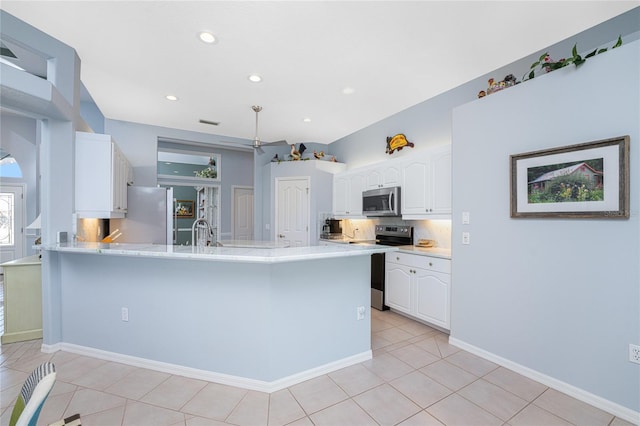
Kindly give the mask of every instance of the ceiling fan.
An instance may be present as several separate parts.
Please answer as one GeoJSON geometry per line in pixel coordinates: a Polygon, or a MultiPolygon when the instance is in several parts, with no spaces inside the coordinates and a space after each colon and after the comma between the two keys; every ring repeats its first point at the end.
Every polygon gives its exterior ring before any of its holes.
{"type": "Polygon", "coordinates": [[[262,154],[263,150],[261,148],[264,146],[283,146],[288,145],[287,140],[282,140],[271,142],[262,142],[258,136],[258,116],[263,107],[255,105],[250,108],[256,113],[256,117],[255,136],[251,146],[262,154]]]}

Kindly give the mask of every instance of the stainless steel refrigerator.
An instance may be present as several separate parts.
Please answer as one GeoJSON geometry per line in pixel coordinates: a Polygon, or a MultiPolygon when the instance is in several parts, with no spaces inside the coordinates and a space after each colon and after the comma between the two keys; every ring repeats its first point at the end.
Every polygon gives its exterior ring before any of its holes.
{"type": "Polygon", "coordinates": [[[177,231],[174,215],[174,205],[173,188],[129,186],[127,194],[127,212],[124,219],[111,219],[109,227],[112,232],[117,230],[122,234],[113,242],[118,243],[145,243],[173,245],[175,241],[177,231]]]}

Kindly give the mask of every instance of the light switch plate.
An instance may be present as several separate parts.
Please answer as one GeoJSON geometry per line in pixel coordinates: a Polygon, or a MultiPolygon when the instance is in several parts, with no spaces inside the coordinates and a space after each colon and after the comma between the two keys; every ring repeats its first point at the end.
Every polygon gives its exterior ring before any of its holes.
{"type": "Polygon", "coordinates": [[[462,224],[470,224],[470,212],[462,212],[462,224]]]}

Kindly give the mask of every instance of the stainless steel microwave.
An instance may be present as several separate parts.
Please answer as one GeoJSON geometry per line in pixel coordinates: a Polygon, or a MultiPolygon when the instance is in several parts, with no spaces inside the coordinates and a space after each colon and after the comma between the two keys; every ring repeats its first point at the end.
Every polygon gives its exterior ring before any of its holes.
{"type": "Polygon", "coordinates": [[[383,188],[363,191],[363,215],[373,217],[388,216],[401,216],[400,201],[400,187],[390,187],[388,188],[383,188]]]}

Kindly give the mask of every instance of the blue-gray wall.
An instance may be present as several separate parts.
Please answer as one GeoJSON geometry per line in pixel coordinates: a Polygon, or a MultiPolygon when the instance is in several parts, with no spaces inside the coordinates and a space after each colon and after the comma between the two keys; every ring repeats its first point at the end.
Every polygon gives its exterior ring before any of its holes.
{"type": "Polygon", "coordinates": [[[640,40],[591,59],[580,68],[564,68],[519,86],[457,108],[453,115],[453,204],[452,337],[473,346],[636,411],[640,411],[640,367],[628,361],[628,344],[640,344],[640,237],[638,189],[640,185],[640,40]],[[610,138],[630,135],[631,215],[630,219],[510,219],[509,155],[610,138]],[[460,225],[462,211],[471,212],[471,225],[460,225]],[[461,245],[462,231],[470,232],[472,245],[461,245]]]}
{"type": "MultiPolygon", "coordinates": [[[[24,213],[25,221],[24,226],[29,225],[37,216],[39,209],[38,175],[37,158],[39,134],[36,120],[11,114],[0,114],[0,144],[4,150],[10,153],[15,159],[20,167],[22,174],[22,178],[2,178],[2,185],[10,185],[16,183],[25,184],[25,205],[26,209],[24,213]]],[[[27,256],[36,253],[32,247],[35,241],[35,235],[27,235],[26,245],[24,249],[27,256]]]]}
{"type": "Polygon", "coordinates": [[[587,60],[577,71],[573,66],[478,100],[477,92],[486,89],[488,77],[500,80],[511,72],[520,79],[544,51],[538,52],[399,113],[328,145],[328,150],[352,168],[389,159],[384,152],[386,136],[404,132],[417,147],[392,154],[393,158],[410,156],[427,146],[451,143],[453,148],[452,310],[451,337],[514,365],[525,367],[580,397],[585,390],[592,404],[633,417],[640,409],[640,368],[628,361],[628,343],[640,344],[640,262],[638,214],[639,120],[639,63],[640,7],[546,49],[556,59],[569,56],[574,43],[585,54],[597,47],[611,47],[622,34],[624,46],[587,60]],[[632,217],[627,221],[587,220],[518,221],[509,219],[508,156],[515,153],[618,136],[630,133],[632,142],[631,185],[632,217]],[[461,246],[461,211],[471,211],[471,246],[461,246]],[[506,98],[514,99],[499,106],[492,107],[506,98]]]}
{"type": "MultiPolygon", "coordinates": [[[[509,74],[513,74],[520,81],[524,75],[528,74],[530,66],[545,52],[549,52],[554,59],[558,59],[570,56],[572,48],[576,43],[579,53],[587,53],[598,47],[611,47],[620,34],[623,38],[624,43],[629,43],[640,38],[640,6],[575,36],[559,42],[542,51],[534,52],[522,59],[498,69],[389,117],[331,143],[327,148],[330,153],[336,155],[339,161],[346,163],[351,168],[382,161],[389,158],[409,157],[414,152],[431,146],[451,143],[451,132],[452,128],[451,113],[453,108],[476,99],[479,91],[487,89],[487,79],[492,78],[499,81],[509,74]],[[410,142],[415,142],[415,148],[406,148],[391,155],[385,154],[386,137],[404,132],[410,142]]],[[[491,55],[491,48],[499,49],[499,46],[487,46],[487,55],[491,55]]],[[[495,117],[494,121],[499,121],[501,117],[495,117]]]]}
{"type": "MultiPolygon", "coordinates": [[[[214,143],[220,140],[220,136],[122,121],[107,119],[105,123],[105,133],[112,136],[133,167],[134,175],[134,186],[157,186],[157,150],[158,138],[170,139],[194,143],[214,143]]],[[[232,201],[231,187],[235,185],[244,186],[253,186],[253,153],[216,148],[212,151],[221,155],[220,166],[221,180],[220,184],[221,192],[221,234],[227,234],[231,232],[231,209],[232,201]]],[[[233,138],[223,138],[232,142],[236,140],[242,143],[249,143],[245,140],[233,138]]]]}

